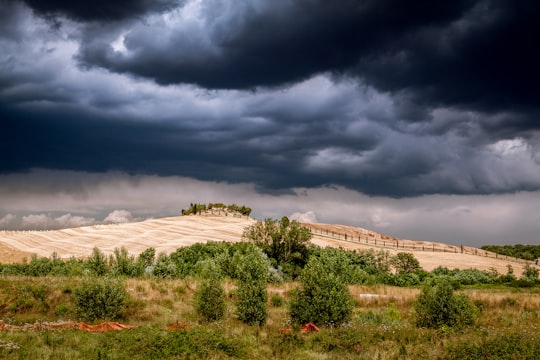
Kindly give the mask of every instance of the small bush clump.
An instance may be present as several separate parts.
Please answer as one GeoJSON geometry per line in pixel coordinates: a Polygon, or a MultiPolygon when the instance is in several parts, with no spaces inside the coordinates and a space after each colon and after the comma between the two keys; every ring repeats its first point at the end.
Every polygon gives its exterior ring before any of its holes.
{"type": "Polygon", "coordinates": [[[88,321],[92,321],[97,319],[108,320],[117,319],[121,317],[127,298],[127,293],[124,288],[123,283],[117,280],[109,279],[94,279],[88,281],[75,289],[74,294],[77,315],[82,319],[88,321]]]}
{"type": "Polygon", "coordinates": [[[267,307],[267,298],[266,283],[269,276],[269,270],[270,265],[267,258],[258,247],[252,246],[249,253],[245,254],[243,261],[239,262],[238,275],[238,284],[237,293],[238,299],[236,305],[239,319],[244,322],[250,325],[264,325],[268,314],[267,307]]]}
{"type": "Polygon", "coordinates": [[[296,323],[304,324],[312,322],[318,325],[340,325],[346,321],[351,317],[353,306],[353,301],[346,285],[340,277],[329,271],[318,258],[312,258],[306,266],[300,277],[301,283],[301,287],[293,296],[290,303],[290,312],[292,320],[296,323]]]}
{"type": "Polygon", "coordinates": [[[279,295],[273,295],[271,298],[271,303],[273,307],[281,307],[283,304],[283,298],[279,295]]]}
{"type": "Polygon", "coordinates": [[[417,298],[415,306],[416,316],[416,324],[418,327],[435,328],[454,327],[459,328],[473,324],[478,312],[475,306],[465,294],[455,295],[453,287],[450,281],[446,278],[442,278],[433,286],[427,285],[423,288],[422,292],[417,298]]]}
{"type": "Polygon", "coordinates": [[[205,278],[201,283],[194,295],[194,306],[198,315],[202,317],[205,321],[210,322],[220,320],[224,317],[226,308],[226,293],[220,281],[219,275],[219,267],[212,261],[208,261],[203,272],[205,278]]]}

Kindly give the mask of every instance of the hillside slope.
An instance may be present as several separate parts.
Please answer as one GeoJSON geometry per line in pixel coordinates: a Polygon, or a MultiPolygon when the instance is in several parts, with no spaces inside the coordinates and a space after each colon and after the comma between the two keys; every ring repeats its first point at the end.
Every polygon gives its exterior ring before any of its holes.
{"type": "MultiPolygon", "coordinates": [[[[28,260],[32,254],[47,257],[54,252],[63,258],[88,256],[96,245],[105,254],[111,254],[115,248],[124,246],[131,254],[137,254],[150,247],[155,248],[157,253],[162,252],[170,253],[183,246],[188,246],[198,242],[217,241],[240,241],[243,229],[256,221],[245,217],[223,216],[179,216],[132,223],[109,225],[100,225],[52,231],[0,231],[0,262],[20,262],[25,256],[28,260]]],[[[412,252],[424,269],[429,271],[438,266],[463,269],[472,268],[487,270],[494,268],[500,273],[506,273],[507,265],[511,265],[517,274],[521,274],[524,264],[514,261],[461,253],[456,247],[451,245],[400,239],[383,235],[364,229],[342,225],[322,224],[304,224],[314,231],[313,243],[322,246],[342,247],[346,249],[371,249],[388,251],[392,254],[402,251],[412,252]],[[428,251],[432,248],[443,249],[448,252],[428,251]],[[406,245],[405,249],[392,247],[395,242],[400,246],[406,245]],[[413,251],[410,247],[413,243],[416,247],[413,251]],[[345,242],[344,234],[349,234],[345,242]]],[[[469,252],[475,248],[466,247],[469,252]]]]}
{"type": "MultiPolygon", "coordinates": [[[[29,254],[48,257],[54,252],[63,258],[88,256],[92,250],[96,246],[106,254],[112,253],[114,249],[124,246],[131,254],[137,254],[150,247],[155,248],[157,253],[162,252],[170,253],[183,246],[188,246],[198,242],[217,241],[239,241],[244,228],[255,221],[251,219],[228,216],[180,216],[130,223],[106,225],[98,225],[60,230],[44,231],[0,231],[0,241],[12,255],[16,255],[18,259],[29,254]]],[[[14,259],[0,254],[0,262],[10,262],[14,259]]],[[[1,251],[3,255],[8,251],[1,251]]]]}

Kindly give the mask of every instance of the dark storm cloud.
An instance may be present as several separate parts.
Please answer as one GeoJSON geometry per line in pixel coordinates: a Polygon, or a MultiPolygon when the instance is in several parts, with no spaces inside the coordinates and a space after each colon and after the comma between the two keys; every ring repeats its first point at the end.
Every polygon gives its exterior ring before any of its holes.
{"type": "Polygon", "coordinates": [[[540,33],[540,25],[537,20],[540,13],[540,3],[533,1],[522,1],[488,0],[478,2],[460,17],[442,26],[419,27],[413,31],[405,33],[384,44],[376,56],[362,58],[357,65],[358,73],[379,89],[395,91],[406,89],[414,93],[414,100],[421,106],[452,105],[484,111],[523,111],[538,110],[538,101],[540,94],[537,85],[540,80],[540,72],[537,65],[540,61],[540,49],[534,44],[540,33]]]}
{"type": "MultiPolygon", "coordinates": [[[[226,1],[204,1],[198,17],[204,22],[199,28],[171,27],[161,22],[132,27],[124,37],[125,53],[114,51],[108,41],[101,42],[99,31],[92,31],[81,48],[80,60],[88,66],[100,66],[113,71],[133,74],[153,79],[162,84],[189,83],[208,88],[248,88],[289,84],[325,71],[341,76],[355,76],[383,91],[407,94],[414,105],[404,108],[403,116],[413,121],[425,117],[417,108],[440,106],[455,106],[489,112],[501,110],[521,112],[538,111],[540,72],[537,65],[540,61],[540,48],[534,44],[540,36],[540,3],[530,0],[470,0],[442,2],[424,1],[351,1],[316,1],[271,2],[255,1],[232,5],[226,1]]],[[[537,122],[528,122],[526,126],[537,127],[537,122]]]]}
{"type": "MultiPolygon", "coordinates": [[[[540,140],[538,132],[538,103],[532,99],[539,92],[523,82],[530,92],[521,97],[512,77],[534,81],[538,73],[529,59],[516,50],[526,47],[526,38],[537,31],[529,17],[536,12],[530,2],[478,1],[433,2],[347,1],[235,2],[205,0],[188,2],[162,14],[152,13],[118,21],[71,15],[69,9],[62,10],[57,27],[19,3],[10,2],[0,13],[7,21],[0,36],[0,150],[3,156],[0,171],[3,175],[38,168],[95,172],[121,171],[132,174],[178,175],[204,180],[254,184],[261,193],[290,192],[292,188],[337,185],[372,195],[407,197],[428,194],[488,194],[540,189],[540,140]],[[501,76],[490,78],[498,57],[486,59],[497,38],[502,45],[500,51],[516,49],[515,56],[501,56],[501,76]],[[482,67],[476,56],[487,61],[482,67]]],[[[528,53],[535,59],[535,46],[528,53]]]]}
{"type": "Polygon", "coordinates": [[[333,103],[327,104],[335,112],[332,118],[305,117],[302,122],[294,118],[296,109],[287,109],[286,104],[278,101],[281,110],[252,108],[253,104],[245,104],[239,119],[231,116],[221,119],[227,126],[208,127],[202,124],[204,116],[195,112],[174,122],[163,120],[159,123],[132,121],[105,115],[91,116],[69,110],[39,111],[1,109],[3,119],[0,152],[5,155],[2,165],[2,173],[25,171],[32,168],[65,169],[94,172],[119,171],[138,174],[179,175],[205,180],[254,183],[260,191],[270,193],[281,192],[294,187],[316,187],[328,184],[337,184],[369,194],[399,197],[438,193],[457,194],[483,194],[538,189],[540,182],[538,164],[540,152],[522,139],[498,143],[494,146],[484,146],[481,151],[459,136],[426,138],[399,133],[368,121],[356,121],[333,103]]]}
{"type": "Polygon", "coordinates": [[[33,10],[39,14],[48,16],[63,15],[76,20],[87,21],[103,21],[120,20],[141,15],[152,12],[158,12],[166,10],[178,5],[180,1],[176,0],[121,0],[109,1],[105,0],[93,1],[48,0],[24,0],[33,10]]]}
{"type": "Polygon", "coordinates": [[[430,1],[401,2],[391,1],[351,1],[330,2],[321,0],[284,2],[250,1],[240,4],[234,2],[205,0],[199,15],[204,24],[199,34],[181,29],[165,29],[160,33],[163,24],[145,25],[145,31],[135,28],[125,39],[126,48],[133,53],[126,57],[115,53],[111,48],[92,42],[82,49],[82,60],[91,65],[99,65],[117,71],[128,72],[154,79],[162,84],[181,83],[192,83],[209,88],[246,88],[287,83],[300,80],[325,71],[344,71],[351,68],[364,56],[369,57],[376,53],[395,36],[425,26],[447,23],[456,18],[471,5],[471,1],[457,1],[436,4],[430,1]],[[197,43],[198,36],[204,37],[207,41],[197,43]],[[162,37],[155,42],[155,36],[162,37]]]}
{"type": "Polygon", "coordinates": [[[300,170],[306,157],[316,149],[341,141],[341,145],[359,150],[373,148],[377,143],[367,135],[341,135],[317,117],[304,117],[304,123],[294,122],[286,108],[279,109],[279,117],[274,117],[278,110],[262,109],[246,109],[240,118],[221,119],[223,125],[211,126],[204,125],[203,115],[185,115],[177,121],[163,120],[159,125],[151,122],[129,121],[106,115],[89,115],[82,112],[66,109],[17,110],[5,106],[0,108],[0,115],[3,119],[0,152],[7,155],[2,164],[2,172],[24,171],[33,168],[66,169],[95,172],[115,170],[137,173],[168,175],[179,174],[207,180],[256,183],[262,191],[271,191],[304,185],[313,186],[330,181],[327,175],[305,174],[300,170]],[[255,119],[265,119],[266,125],[255,119]]]}

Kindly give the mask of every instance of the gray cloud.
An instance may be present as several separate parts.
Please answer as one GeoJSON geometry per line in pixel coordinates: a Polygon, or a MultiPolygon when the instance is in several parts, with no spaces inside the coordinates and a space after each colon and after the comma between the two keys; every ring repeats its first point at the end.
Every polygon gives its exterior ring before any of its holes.
{"type": "Polygon", "coordinates": [[[104,223],[114,223],[112,224],[127,223],[133,221],[135,221],[134,220],[130,211],[125,210],[115,210],[109,214],[104,220],[104,223]]]}
{"type": "Polygon", "coordinates": [[[258,193],[253,183],[234,184],[202,181],[174,176],[168,177],[129,175],[121,173],[92,174],[86,173],[42,170],[36,170],[26,174],[4,175],[0,182],[0,197],[4,200],[0,220],[11,214],[19,219],[25,216],[34,215],[36,226],[43,223],[36,220],[55,221],[79,217],[83,220],[103,219],[129,213],[136,219],[177,215],[192,202],[218,202],[244,204],[254,208],[253,217],[260,219],[268,217],[277,218],[290,214],[324,223],[339,223],[363,227],[398,237],[470,245],[520,243],[537,244],[540,222],[537,205],[540,200],[540,192],[521,192],[512,194],[486,195],[427,195],[420,197],[401,199],[368,196],[355,191],[335,186],[311,188],[296,188],[289,194],[271,195],[258,193]],[[121,213],[115,209],[126,209],[121,213]],[[67,212],[78,215],[65,215],[67,212]],[[32,188],[26,184],[35,184],[32,188]]]}
{"type": "MultiPolygon", "coordinates": [[[[447,201],[446,196],[467,199],[478,195],[525,200],[518,194],[535,193],[540,189],[540,159],[538,69],[539,6],[535,1],[467,0],[444,3],[390,1],[303,1],[273,2],[261,0],[238,2],[224,0],[119,2],[105,6],[106,13],[62,1],[28,2],[2,1],[0,8],[0,188],[12,188],[16,178],[26,190],[0,193],[26,206],[16,211],[1,201],[0,220],[21,222],[23,216],[44,214],[54,220],[66,213],[103,220],[112,210],[125,209],[136,218],[172,212],[171,197],[158,197],[147,210],[136,203],[149,197],[128,195],[115,182],[131,187],[142,181],[172,189],[171,181],[179,179],[191,192],[211,201],[217,200],[195,189],[210,184],[216,189],[254,192],[281,199],[296,195],[298,191],[340,189],[339,194],[351,190],[358,202],[381,198],[415,206],[414,216],[425,216],[413,200],[426,198],[447,201]],[[88,201],[103,184],[117,192],[88,201]],[[56,202],[45,194],[60,193],[67,202],[56,202]],[[86,215],[79,204],[89,206],[86,215]]],[[[392,229],[391,208],[380,207],[362,215],[362,224],[392,229]]],[[[285,210],[302,214],[318,208],[314,207],[285,210]]],[[[519,224],[510,214],[507,226],[519,224]]],[[[267,209],[260,213],[282,216],[267,209]]],[[[455,209],[475,209],[457,204],[455,209]]]]}
{"type": "Polygon", "coordinates": [[[120,94],[131,104],[145,94],[152,105],[148,107],[135,103],[140,112],[124,106],[122,102],[113,107],[90,104],[81,104],[87,111],[78,113],[63,103],[46,106],[28,104],[26,111],[0,107],[4,120],[4,140],[1,146],[11,156],[5,160],[4,172],[26,170],[33,167],[95,171],[113,170],[168,175],[181,175],[207,180],[219,180],[233,182],[254,182],[260,190],[268,192],[302,186],[319,186],[330,183],[341,185],[370,194],[401,197],[435,193],[484,194],[538,189],[540,185],[540,169],[538,165],[539,139],[536,133],[506,138],[491,137],[473,118],[489,121],[487,115],[443,108],[431,111],[431,123],[390,122],[390,118],[399,118],[399,106],[391,96],[348,81],[337,82],[326,76],[318,76],[282,90],[261,90],[255,93],[223,91],[193,94],[183,87],[162,90],[161,97],[151,94],[154,85],[141,86],[129,79],[120,79],[121,83],[140,88],[131,97],[120,94]],[[152,121],[145,116],[159,108],[158,118],[152,121]],[[19,134],[25,134],[24,141],[20,141],[19,134]]]}
{"type": "MultiPolygon", "coordinates": [[[[373,1],[348,1],[331,4],[325,1],[272,3],[264,1],[233,2],[210,1],[192,2],[163,16],[152,16],[144,23],[132,24],[116,33],[122,47],[112,45],[111,32],[100,28],[90,31],[83,42],[79,58],[83,64],[153,79],[161,84],[191,83],[207,88],[251,88],[289,84],[326,72],[342,76],[355,76],[382,91],[405,92],[415,101],[404,115],[418,121],[424,107],[454,106],[490,112],[509,109],[519,113],[538,112],[536,82],[540,81],[537,66],[540,54],[533,44],[540,31],[536,18],[540,10],[535,1],[514,2],[502,0],[455,1],[444,5],[427,2],[373,1]]],[[[535,123],[529,120],[521,126],[535,127],[535,123]]]]}
{"type": "Polygon", "coordinates": [[[68,213],[57,217],[53,217],[47,214],[30,214],[22,217],[22,220],[20,226],[22,229],[41,230],[67,228],[86,226],[95,224],[96,220],[92,218],[77,216],[68,213]]]}
{"type": "Polygon", "coordinates": [[[109,21],[120,20],[145,14],[155,12],[160,12],[179,5],[180,1],[176,0],[132,0],[100,1],[86,2],[63,0],[23,0],[36,12],[48,16],[52,16],[63,15],[77,20],[88,21],[109,21]]]}

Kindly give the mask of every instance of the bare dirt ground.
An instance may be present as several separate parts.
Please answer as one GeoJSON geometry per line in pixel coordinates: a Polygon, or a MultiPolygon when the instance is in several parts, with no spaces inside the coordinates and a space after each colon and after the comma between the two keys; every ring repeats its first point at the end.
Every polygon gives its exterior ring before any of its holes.
{"type": "MultiPolygon", "coordinates": [[[[61,258],[77,257],[82,258],[89,256],[96,245],[105,254],[113,253],[114,249],[124,246],[131,254],[138,254],[151,246],[158,252],[171,253],[180,247],[202,242],[215,241],[239,242],[244,228],[254,223],[252,218],[228,216],[182,216],[148,220],[140,222],[114,225],[99,225],[69,229],[49,231],[0,231],[0,263],[21,262],[23,258],[29,259],[32,254],[42,257],[48,257],[55,251],[61,258]]],[[[495,269],[500,273],[506,273],[508,264],[512,266],[516,274],[520,275],[525,264],[511,261],[482,256],[451,252],[416,251],[386,248],[327,237],[316,234],[312,239],[313,243],[323,247],[328,246],[350,249],[371,249],[388,251],[392,254],[402,251],[412,252],[425,270],[429,271],[438,266],[445,266],[451,269],[457,268],[462,269],[475,268],[483,270],[495,269]]],[[[344,234],[349,234],[348,239],[362,237],[387,242],[397,241],[408,244],[424,245],[426,249],[432,247],[435,243],[410,240],[404,240],[375,233],[368,230],[341,225],[321,224],[305,224],[317,232],[326,231],[344,234]]],[[[455,246],[437,243],[436,247],[440,248],[444,247],[451,251],[455,246]]]]}

